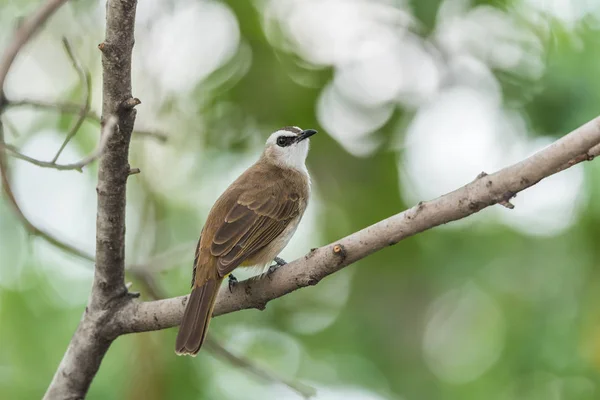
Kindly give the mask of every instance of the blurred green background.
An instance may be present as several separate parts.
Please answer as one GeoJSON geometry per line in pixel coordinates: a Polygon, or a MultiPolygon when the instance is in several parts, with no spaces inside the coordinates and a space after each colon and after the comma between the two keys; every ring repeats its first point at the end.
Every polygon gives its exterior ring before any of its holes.
{"type": "MultiPolygon", "coordinates": [[[[133,64],[133,95],[141,99],[136,127],[168,133],[166,144],[140,135],[133,140],[130,160],[143,173],[130,178],[128,188],[127,262],[153,275],[161,291],[172,297],[188,292],[194,246],[209,208],[225,187],[257,158],[269,133],[287,124],[321,131],[312,140],[308,163],[313,180],[313,198],[297,234],[281,255],[288,260],[470,181],[481,171],[492,172],[519,160],[596,116],[600,107],[600,2],[589,0],[412,0],[139,1],[133,64]]],[[[476,399],[579,400],[600,398],[600,245],[600,161],[576,166],[518,195],[513,211],[494,206],[470,218],[420,234],[373,255],[312,286],[270,303],[265,311],[245,310],[214,319],[210,333],[226,348],[268,370],[317,388],[319,399],[476,399]]],[[[5,200],[0,200],[0,397],[4,399],[39,399],[49,383],[84,309],[91,284],[93,265],[27,234],[5,200]]],[[[194,359],[174,356],[175,329],[120,337],[111,348],[89,392],[89,399],[295,399],[300,397],[285,386],[264,381],[206,350],[194,359]]],[[[5,88],[9,100],[30,99],[80,103],[83,89],[61,46],[61,36],[69,37],[78,56],[92,76],[92,110],[101,111],[101,61],[96,45],[104,39],[104,1],[73,1],[61,9],[17,58],[5,88]]],[[[26,215],[38,225],[91,254],[94,250],[96,165],[83,172],[46,170],[11,158],[12,185],[26,215]]],[[[6,139],[29,156],[50,160],[76,117],[30,107],[10,107],[2,117],[6,139]]],[[[37,1],[0,0],[0,48],[5,48],[17,19],[38,7],[37,1]]],[[[87,120],[59,161],[76,161],[94,148],[100,127],[87,120]]],[[[133,288],[147,298],[146,288],[132,276],[133,288]]]]}

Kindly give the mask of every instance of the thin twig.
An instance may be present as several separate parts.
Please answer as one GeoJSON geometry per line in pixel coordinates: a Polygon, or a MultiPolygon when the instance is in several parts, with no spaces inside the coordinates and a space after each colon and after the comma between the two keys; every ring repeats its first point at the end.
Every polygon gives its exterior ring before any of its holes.
{"type": "Polygon", "coordinates": [[[86,118],[91,106],[91,76],[89,70],[85,69],[76,57],[71,45],[66,37],[63,37],[62,41],[66,52],[75,70],[79,76],[80,81],[83,88],[83,101],[79,111],[79,116],[75,123],[67,135],[61,146],[52,160],[50,164],[55,164],[64,149],[71,139],[76,135],[86,118]]]}
{"type": "Polygon", "coordinates": [[[305,399],[309,399],[316,396],[317,392],[315,388],[297,381],[280,376],[272,371],[269,371],[258,366],[246,358],[238,356],[234,354],[225,348],[209,334],[206,340],[205,345],[209,351],[225,359],[234,365],[250,372],[268,382],[279,384],[286,386],[297,393],[305,399]]]}
{"type": "MultiPolygon", "coordinates": [[[[6,100],[3,89],[6,77],[17,55],[22,48],[31,38],[35,33],[54,12],[69,0],[48,0],[30,16],[22,21],[5,51],[0,58],[0,116],[6,106],[6,100]]],[[[83,258],[88,259],[88,255],[76,248],[60,240],[53,235],[35,226],[23,213],[12,191],[8,171],[8,166],[5,157],[3,126],[0,120],[0,179],[2,183],[2,189],[14,211],[29,233],[42,238],[59,248],[83,258]]]]}
{"type": "MultiPolygon", "coordinates": [[[[5,107],[9,108],[18,107],[30,107],[40,109],[55,110],[61,113],[69,113],[76,114],[80,112],[81,106],[73,103],[63,102],[54,102],[42,100],[26,99],[22,99],[18,100],[7,100],[5,107]]],[[[134,136],[143,137],[149,137],[157,140],[161,142],[166,142],[168,139],[168,135],[163,132],[151,130],[145,130],[135,129],[133,133],[134,136]]],[[[99,115],[90,109],[85,116],[86,119],[100,123],[101,119],[99,115]]]]}
{"type": "MultiPolygon", "coordinates": [[[[69,244],[46,231],[34,225],[23,213],[13,193],[8,175],[7,169],[8,167],[6,162],[4,150],[0,147],[0,176],[3,190],[14,212],[25,228],[32,235],[40,237],[55,246],[69,253],[76,255],[81,258],[93,261],[94,258],[83,251],[69,244]]],[[[0,121],[0,143],[4,143],[3,130],[3,126],[0,121]]]]}
{"type": "Polygon", "coordinates": [[[48,162],[39,160],[25,155],[19,152],[14,146],[7,144],[4,145],[5,149],[11,152],[14,157],[28,162],[43,168],[49,168],[59,170],[75,170],[82,172],[83,168],[100,157],[104,150],[108,141],[115,131],[117,126],[118,119],[114,116],[111,116],[102,130],[98,144],[94,151],[76,163],[66,164],[57,164],[52,161],[48,162]]]}
{"type": "Polygon", "coordinates": [[[4,115],[2,116],[2,121],[13,138],[17,138],[21,135],[20,134],[18,130],[14,124],[4,115]]]}
{"type": "MultiPolygon", "coordinates": [[[[3,190],[15,214],[21,222],[21,223],[30,235],[39,237],[58,248],[66,252],[86,260],[94,261],[94,257],[86,252],[62,240],[38,227],[25,216],[21,209],[19,204],[14,195],[8,176],[8,168],[5,157],[4,149],[0,146],[0,177],[3,190]]],[[[3,128],[2,122],[0,120],[0,144],[4,143],[3,128]]]]}
{"type": "MultiPolygon", "coordinates": [[[[80,106],[76,104],[72,103],[60,102],[54,102],[42,100],[28,99],[21,99],[19,100],[8,100],[6,104],[6,108],[17,107],[29,107],[43,109],[56,110],[62,113],[72,113],[77,114],[80,110],[80,106]]],[[[87,116],[89,118],[100,122],[100,117],[96,114],[90,111],[87,116]]]]}
{"type": "Polygon", "coordinates": [[[2,105],[4,97],[4,82],[15,58],[25,43],[27,43],[34,34],[54,12],[69,0],[48,0],[32,15],[21,22],[8,46],[0,59],[0,114],[2,111],[2,105]]]}

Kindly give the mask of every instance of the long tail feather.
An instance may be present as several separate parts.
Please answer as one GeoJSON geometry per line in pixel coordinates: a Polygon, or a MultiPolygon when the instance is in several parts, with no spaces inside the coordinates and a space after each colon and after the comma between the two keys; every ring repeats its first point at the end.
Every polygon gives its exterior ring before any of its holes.
{"type": "Polygon", "coordinates": [[[179,355],[183,355],[188,354],[194,356],[198,353],[204,341],[212,314],[216,298],[222,279],[209,279],[202,287],[194,287],[189,298],[177,336],[175,352],[179,355]]]}

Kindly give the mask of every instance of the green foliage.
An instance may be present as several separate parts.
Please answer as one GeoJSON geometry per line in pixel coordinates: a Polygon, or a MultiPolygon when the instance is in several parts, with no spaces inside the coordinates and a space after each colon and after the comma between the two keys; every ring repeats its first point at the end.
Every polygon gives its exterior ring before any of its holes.
{"type": "MultiPolygon", "coordinates": [[[[600,390],[600,286],[598,238],[600,234],[600,163],[587,163],[574,217],[565,229],[536,235],[507,222],[499,210],[487,209],[470,220],[431,230],[370,256],[320,283],[270,303],[265,311],[247,310],[214,319],[210,333],[234,353],[245,356],[262,367],[315,386],[320,393],[342,389],[390,399],[596,399],[600,390]]],[[[211,204],[232,179],[255,159],[269,130],[292,124],[321,131],[312,141],[308,164],[315,188],[309,214],[284,257],[300,257],[311,248],[329,243],[411,206],[414,195],[403,167],[408,149],[399,145],[418,110],[398,102],[391,105],[392,117],[370,135],[382,141],[374,151],[360,156],[345,150],[344,141],[323,129],[317,110],[323,89],[337,76],[335,65],[312,65],[294,52],[283,27],[266,21],[263,2],[229,0],[223,3],[236,16],[241,38],[235,55],[183,93],[159,90],[139,107],[138,126],[153,127],[156,120],[172,137],[166,145],[140,139],[134,140],[130,163],[143,171],[129,181],[127,262],[139,264],[182,243],[195,243],[211,204]]],[[[49,383],[83,311],[91,281],[91,265],[50,250],[39,238],[28,237],[6,203],[0,203],[0,398],[39,398],[49,383]]],[[[490,65],[501,91],[503,108],[520,113],[527,126],[527,137],[559,137],[597,115],[600,89],[598,31],[590,16],[571,26],[542,15],[542,28],[534,34],[543,39],[543,70],[539,77],[490,65]]],[[[123,336],[113,344],[90,390],[89,399],[124,398],[232,399],[295,398],[292,392],[268,384],[204,351],[195,359],[174,356],[175,330],[123,336]]],[[[162,290],[171,297],[188,292],[193,250],[158,264],[155,275],[162,290]]],[[[437,27],[440,1],[413,1],[408,9],[421,26],[415,35],[430,40],[437,27]]],[[[18,143],[24,143],[49,126],[65,134],[77,117],[44,112],[37,115],[18,143]]],[[[472,1],[470,9],[486,4],[503,13],[509,13],[528,32],[536,27],[514,1],[472,1]]],[[[94,205],[92,199],[81,219],[73,222],[68,209],[58,208],[66,225],[51,227],[73,242],[79,240],[74,225],[93,222],[94,205]]],[[[95,147],[97,125],[86,122],[70,145],[83,155],[95,147]]],[[[134,94],[159,85],[151,74],[140,70],[134,77],[134,94]]],[[[79,32],[91,42],[99,42],[102,25],[79,32]]],[[[78,103],[82,91],[72,87],[63,93],[65,99],[78,103]]],[[[148,33],[148,20],[135,30],[139,43],[148,33]]],[[[520,194],[518,208],[528,208],[530,190],[520,194]]],[[[46,201],[50,193],[40,193],[28,210],[46,201]]],[[[539,218],[545,222],[563,216],[541,211],[539,218]]],[[[45,35],[56,35],[63,30],[52,24],[45,35]]],[[[93,188],[93,168],[84,175],[93,188]]],[[[77,4],[76,14],[92,13],[77,4]]],[[[148,297],[139,281],[132,286],[148,297]]],[[[14,5],[0,4],[0,8],[14,12],[14,5]]],[[[98,54],[87,63],[98,66],[98,54]]],[[[94,77],[96,96],[101,78],[94,77]]],[[[393,2],[400,10],[406,2],[393,2]]],[[[56,149],[47,149],[49,160],[56,149]]]]}

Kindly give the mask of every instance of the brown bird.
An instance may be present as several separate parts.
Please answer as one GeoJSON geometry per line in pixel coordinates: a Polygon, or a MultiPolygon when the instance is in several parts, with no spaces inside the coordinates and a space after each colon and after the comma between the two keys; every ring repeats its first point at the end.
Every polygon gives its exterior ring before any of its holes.
{"type": "Polygon", "coordinates": [[[231,285],[235,280],[230,273],[239,266],[253,266],[266,267],[274,260],[280,265],[286,263],[277,257],[292,237],[306,209],[310,192],[310,179],[305,163],[309,147],[309,137],[315,134],[316,130],[302,130],[297,127],[285,127],[270,135],[260,159],[235,180],[218,199],[210,211],[201,234],[195,256],[191,291],[176,340],[176,354],[196,355],[203,344],[212,314],[217,294],[224,278],[229,276],[231,285]]]}

